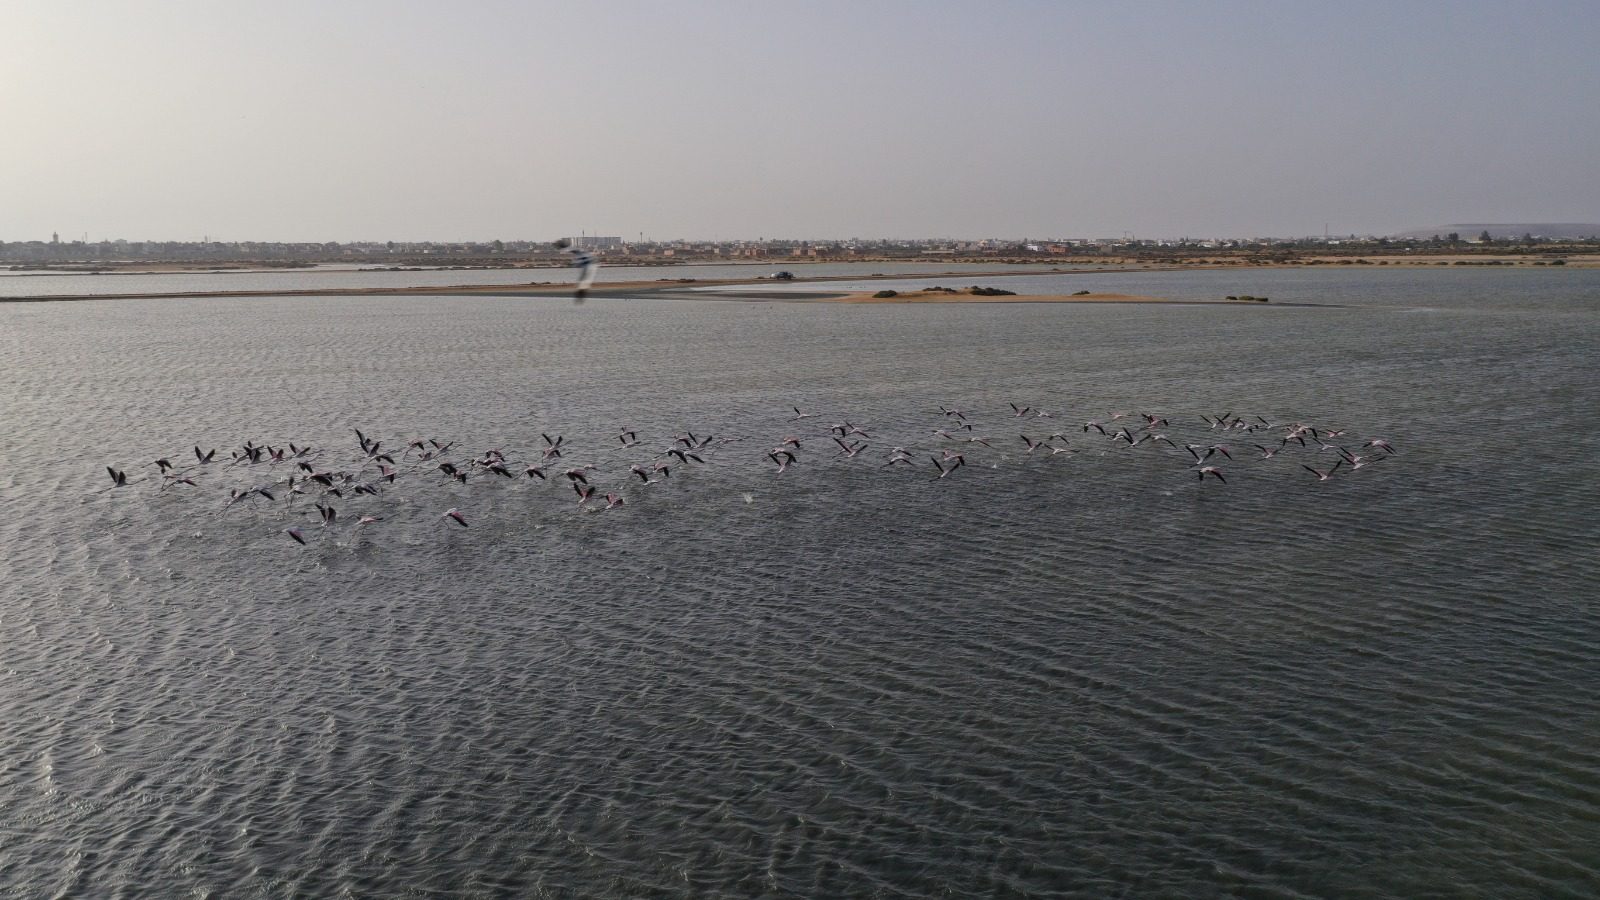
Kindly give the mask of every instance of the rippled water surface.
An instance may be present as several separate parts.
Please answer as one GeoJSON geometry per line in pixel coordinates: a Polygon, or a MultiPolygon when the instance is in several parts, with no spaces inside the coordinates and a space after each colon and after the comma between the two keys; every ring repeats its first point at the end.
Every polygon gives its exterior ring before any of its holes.
{"type": "Polygon", "coordinates": [[[1337,307],[903,305],[476,297],[317,297],[0,304],[0,541],[0,887],[7,896],[1345,896],[1593,897],[1600,889],[1600,524],[1595,515],[1600,272],[1416,272],[1146,273],[1043,285],[1206,298],[1239,291],[1337,307]],[[414,437],[459,441],[454,460],[502,447],[516,475],[559,433],[565,453],[544,481],[482,474],[461,485],[408,457],[379,495],[330,498],[341,518],[323,529],[308,495],[286,504],[291,463],[196,467],[196,485],[160,490],[153,459],[193,460],[192,446],[313,445],[314,471],[360,467],[355,428],[398,452],[414,437]],[[1300,465],[1331,466],[1335,453],[1294,445],[1268,460],[1256,449],[1296,420],[1346,433],[1333,442],[1392,441],[1394,456],[1321,483],[1300,465]],[[1133,448],[1081,428],[1120,412],[1161,414],[1173,444],[1230,445],[1225,482],[1196,479],[1188,452],[1152,441],[1133,448]],[[631,474],[686,429],[718,442],[648,487],[631,474]],[[580,504],[560,469],[577,466],[627,505],[580,504]],[[993,446],[942,439],[941,405],[964,411],[993,446]],[[837,456],[826,426],[847,420],[873,435],[856,459],[837,456]],[[1214,432],[1198,417],[1227,413],[1279,423],[1274,432],[1214,432]],[[1028,453],[1018,435],[1055,432],[1079,453],[1028,453]],[[765,452],[791,434],[804,444],[781,477],[765,452]],[[961,447],[969,464],[940,480],[929,455],[961,447]],[[911,450],[916,467],[882,465],[893,444],[911,450]],[[275,492],[224,508],[230,492],[260,486],[275,492]],[[1015,419],[1009,402],[1050,410],[1052,419],[1015,419]],[[124,468],[133,484],[112,490],[104,466],[124,468]]]}

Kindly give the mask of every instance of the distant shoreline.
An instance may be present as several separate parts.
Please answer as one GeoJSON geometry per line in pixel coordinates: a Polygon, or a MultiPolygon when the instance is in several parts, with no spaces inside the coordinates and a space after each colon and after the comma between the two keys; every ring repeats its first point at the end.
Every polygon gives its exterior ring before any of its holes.
{"type": "MultiPolygon", "coordinates": [[[[257,290],[51,295],[37,295],[21,297],[0,297],[0,302],[35,302],[116,299],[166,299],[212,297],[352,296],[470,294],[528,295],[533,296],[570,294],[574,287],[571,282],[518,284],[514,283],[425,286],[299,289],[261,289],[257,290]]],[[[593,290],[600,294],[618,291],[685,294],[690,289],[706,287],[746,287],[759,292],[769,284],[792,285],[796,284],[940,278],[965,280],[980,276],[984,279],[1049,274],[1102,274],[1161,271],[1166,267],[1125,268],[1053,269],[1045,273],[1035,270],[985,272],[981,273],[940,271],[922,273],[820,276],[804,276],[781,280],[667,278],[648,280],[597,282],[593,290]]],[[[729,298],[733,292],[725,292],[722,297],[729,298]]]]}
{"type": "MultiPolygon", "coordinates": [[[[726,259],[709,258],[677,259],[628,258],[601,262],[608,268],[687,268],[739,266],[752,268],[797,269],[820,265],[863,264],[997,265],[1026,267],[1035,271],[1054,272],[1064,267],[1159,268],[1288,268],[1353,265],[1398,267],[1441,266],[1540,267],[1555,265],[1582,268],[1600,268],[1600,254],[1580,252],[1569,254],[1481,253],[1445,251],[1413,254],[1385,253],[1360,254],[1312,253],[1273,258],[1259,254],[1197,254],[1190,256],[1131,255],[1075,256],[1036,258],[965,256],[930,258],[878,257],[726,259]]],[[[567,260],[522,260],[500,264],[470,263],[406,264],[393,266],[298,262],[135,262],[20,264],[0,266],[8,278],[115,275],[209,275],[311,273],[327,275],[408,272],[472,271],[476,272],[557,271],[571,267],[567,260]]]]}
{"type": "MultiPolygon", "coordinates": [[[[971,293],[923,290],[898,292],[891,297],[881,297],[873,292],[857,292],[820,298],[818,302],[861,304],[971,303],[1172,303],[1177,301],[1156,296],[1113,293],[1095,293],[1038,295],[1022,294],[990,295],[975,295],[971,293]]],[[[1219,303],[1238,303],[1242,301],[1224,301],[1219,303]]]]}
{"type": "MultiPolygon", "coordinates": [[[[1207,265],[1124,261],[1093,262],[1087,267],[1050,266],[1030,262],[1013,269],[980,272],[944,270],[921,272],[856,275],[797,276],[780,280],[767,278],[703,279],[687,277],[599,282],[593,288],[597,297],[619,292],[666,295],[682,299],[831,301],[836,302],[1111,302],[1164,303],[1189,302],[1260,304],[1246,301],[1177,301],[1165,298],[1111,293],[1086,295],[917,296],[926,292],[910,292],[898,298],[874,298],[867,292],[816,293],[772,291],[769,285],[824,284],[846,282],[958,279],[957,284],[969,281],[1043,275],[1112,275],[1128,273],[1181,272],[1209,269],[1230,270],[1358,265],[1348,257],[1338,257],[1338,262],[1250,263],[1234,262],[1207,265]],[[738,288],[700,294],[698,288],[738,288]]],[[[571,282],[549,282],[382,287],[135,292],[0,297],[0,303],[146,299],[441,295],[558,296],[571,294],[571,282]]],[[[1476,256],[1443,256],[1370,263],[1397,268],[1455,266],[1524,269],[1548,263],[1519,260],[1514,263],[1476,256]]],[[[1600,268],[1600,256],[1569,258],[1564,268],[1583,269],[1600,268]]],[[[796,263],[783,263],[794,269],[822,263],[796,263]]],[[[382,270],[347,270],[358,275],[382,270]]],[[[301,268],[271,271],[304,272],[301,268]]]]}

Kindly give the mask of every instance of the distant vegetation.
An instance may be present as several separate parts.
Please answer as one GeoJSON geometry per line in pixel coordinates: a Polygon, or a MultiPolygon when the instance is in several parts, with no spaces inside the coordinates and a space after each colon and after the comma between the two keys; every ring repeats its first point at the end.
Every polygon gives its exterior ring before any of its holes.
{"type": "Polygon", "coordinates": [[[1016,292],[990,287],[971,286],[967,292],[975,296],[1015,296],[1016,292]]]}
{"type": "MultiPolygon", "coordinates": [[[[1386,236],[1320,235],[1285,238],[1140,239],[1125,238],[820,240],[774,239],[713,241],[685,240],[625,242],[618,238],[590,247],[604,265],[676,266],[690,261],[771,265],[812,262],[919,261],[1047,264],[1056,268],[1087,264],[1138,264],[1195,266],[1432,264],[1428,257],[1491,257],[1531,266],[1556,256],[1600,254],[1600,223],[1514,223],[1510,224],[1456,224],[1386,236]]],[[[61,240],[53,234],[50,240],[0,241],[0,264],[21,271],[132,271],[149,264],[202,271],[238,267],[301,267],[327,263],[407,269],[471,268],[500,269],[567,267],[572,261],[557,243],[549,240],[292,242],[227,241],[61,240]]]]}
{"type": "Polygon", "coordinates": [[[1441,234],[1447,234],[1458,242],[1462,234],[1477,234],[1479,243],[1494,241],[1532,243],[1536,241],[1595,241],[1600,235],[1600,224],[1592,223],[1466,223],[1445,225],[1403,232],[1389,236],[1394,239],[1431,240],[1438,241],[1441,234]]]}
{"type": "Polygon", "coordinates": [[[898,296],[899,292],[895,290],[886,289],[876,292],[873,296],[874,298],[883,299],[892,298],[898,296]]]}

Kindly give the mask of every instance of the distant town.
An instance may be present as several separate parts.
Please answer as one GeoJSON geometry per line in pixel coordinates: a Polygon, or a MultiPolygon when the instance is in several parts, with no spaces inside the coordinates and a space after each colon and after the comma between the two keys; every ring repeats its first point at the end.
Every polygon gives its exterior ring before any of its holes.
{"type": "MultiPolygon", "coordinates": [[[[1225,260],[1262,263],[1325,262],[1339,258],[1400,257],[1435,254],[1496,256],[1524,255],[1537,259],[1600,252],[1600,226],[1552,226],[1546,235],[1535,226],[1487,226],[1477,230],[1389,236],[1326,235],[1292,239],[1144,239],[1132,235],[1095,239],[912,239],[661,241],[581,234],[567,239],[611,264],[665,265],[706,262],[931,260],[1028,262],[1118,260],[1169,262],[1225,260]],[[1592,227],[1588,235],[1573,231],[1592,227]]],[[[58,233],[45,240],[0,242],[0,265],[11,270],[110,271],[151,266],[226,268],[290,268],[337,264],[392,268],[531,268],[564,265],[569,258],[551,241],[505,240],[450,242],[371,242],[160,241],[63,239],[58,233]]]]}

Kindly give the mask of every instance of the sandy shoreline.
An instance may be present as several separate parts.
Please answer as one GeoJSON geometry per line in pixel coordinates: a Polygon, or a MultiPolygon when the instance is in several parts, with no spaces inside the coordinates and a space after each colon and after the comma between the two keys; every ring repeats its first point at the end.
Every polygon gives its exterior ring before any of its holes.
{"type": "MultiPolygon", "coordinates": [[[[195,297],[347,296],[488,294],[541,296],[570,294],[574,286],[569,282],[521,283],[424,286],[217,291],[35,295],[0,298],[0,302],[35,302],[113,299],[151,299],[195,297]]],[[[774,285],[920,279],[926,278],[971,279],[978,273],[967,272],[934,271],[926,273],[835,276],[808,276],[782,280],[677,278],[596,282],[592,290],[597,294],[620,292],[669,292],[688,297],[690,289],[740,287],[755,292],[768,290],[774,285]]],[[[1149,271],[1153,269],[1051,269],[1046,274],[1106,274],[1120,272],[1149,271]]],[[[1035,275],[1042,274],[1038,269],[980,273],[983,279],[1035,275]]],[[[705,299],[736,299],[735,292],[725,292],[718,296],[705,299]]]]}
{"type": "Polygon", "coordinates": [[[896,293],[894,297],[878,297],[872,292],[858,292],[817,298],[819,302],[878,304],[915,303],[1175,303],[1170,299],[1153,296],[1113,293],[1087,293],[1067,295],[1040,295],[1018,294],[995,296],[974,295],[969,293],[938,291],[909,291],[896,293]]]}
{"type": "MultiPolygon", "coordinates": [[[[1279,257],[1275,251],[1262,250],[1249,252],[1182,255],[1091,254],[1029,259],[970,257],[925,262],[948,265],[1016,265],[1034,273],[1070,270],[1084,267],[1149,268],[1284,268],[1352,265],[1373,266],[1545,266],[1558,259],[1567,267],[1600,268],[1600,254],[1580,250],[1570,253],[1484,253],[1437,251],[1412,255],[1393,252],[1340,254],[1297,251],[1279,257]]],[[[299,272],[360,274],[381,271],[547,271],[569,268],[568,260],[539,258],[489,264],[474,262],[401,263],[391,266],[373,262],[348,268],[338,263],[287,261],[221,261],[207,262],[113,261],[33,264],[17,263],[4,266],[17,276],[113,274],[120,275],[162,275],[185,274],[212,275],[299,272]]],[[[889,263],[902,264],[913,260],[897,257],[869,257],[815,260],[774,257],[759,260],[696,258],[683,259],[628,258],[615,264],[628,267],[674,267],[688,272],[703,266],[734,266],[784,268],[800,271],[812,265],[889,263]]]]}
{"type": "MultiPolygon", "coordinates": [[[[1328,264],[1239,262],[1235,261],[1183,262],[1109,261],[1088,267],[1026,265],[1008,270],[982,272],[939,270],[920,273],[898,273],[840,276],[799,276],[785,280],[741,278],[703,279],[688,277],[598,282],[593,289],[596,296],[622,293],[666,295],[682,299],[872,303],[1003,302],[1080,302],[1165,303],[1180,302],[1165,298],[1109,292],[1086,295],[1016,295],[993,297],[913,291],[894,298],[874,298],[870,292],[796,292],[792,298],[773,288],[807,284],[935,279],[984,280],[1043,275],[1094,275],[1186,271],[1211,268],[1321,268],[1328,264]],[[700,294],[698,288],[733,288],[700,294]]],[[[552,296],[571,295],[572,283],[550,282],[383,287],[137,292],[0,297],[0,303],[138,299],[325,296],[451,295],[552,296]]],[[[1409,260],[1387,260],[1389,267],[1446,266],[1464,265],[1477,271],[1489,261],[1481,257],[1434,257],[1409,260]]],[[[1600,258],[1569,259],[1570,268],[1600,267],[1600,258]]],[[[1521,269],[1532,264],[1523,259],[1514,266],[1521,269]]],[[[1216,303],[1240,302],[1217,299],[1216,303]]],[[[291,273],[294,269],[274,270],[291,273]]]]}

